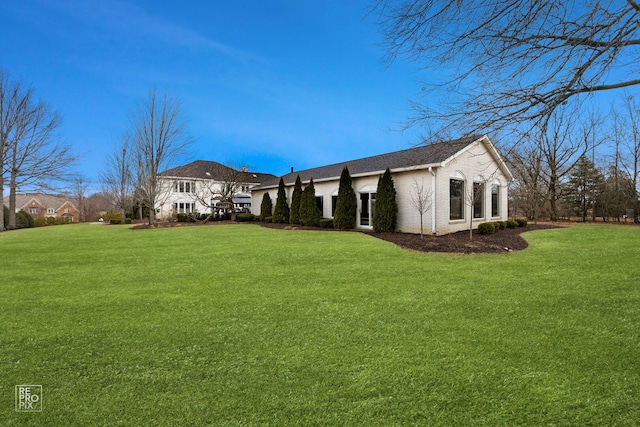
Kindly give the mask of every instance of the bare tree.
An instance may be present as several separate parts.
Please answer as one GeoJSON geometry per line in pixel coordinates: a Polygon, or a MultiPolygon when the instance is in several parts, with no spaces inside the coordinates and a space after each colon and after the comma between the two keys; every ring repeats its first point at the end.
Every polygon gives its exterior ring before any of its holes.
{"type": "Polygon", "coordinates": [[[414,179],[413,186],[413,190],[410,194],[411,205],[416,209],[420,216],[420,235],[422,240],[424,235],[423,230],[423,218],[426,213],[431,210],[433,202],[433,194],[431,189],[425,186],[423,178],[419,183],[416,178],[414,179]]]}
{"type": "Polygon", "coordinates": [[[512,149],[510,158],[520,171],[519,177],[526,186],[520,190],[535,192],[524,196],[532,202],[544,202],[544,205],[533,208],[536,215],[544,210],[551,221],[559,218],[559,203],[562,197],[561,190],[561,183],[581,156],[591,149],[595,149],[602,141],[598,133],[600,119],[594,115],[581,117],[578,110],[571,110],[555,111],[545,126],[536,127],[522,136],[522,142],[512,149]],[[541,198],[536,192],[540,191],[541,182],[545,187],[541,198]]]}
{"type": "Polygon", "coordinates": [[[182,117],[181,104],[177,99],[169,96],[165,93],[160,96],[154,88],[149,94],[147,98],[132,114],[130,120],[130,135],[135,151],[135,164],[137,185],[136,192],[140,198],[140,202],[149,208],[149,224],[154,225],[156,201],[161,190],[159,174],[162,170],[166,169],[181,156],[183,156],[191,141],[186,131],[186,127],[182,117]]]}
{"type": "Polygon", "coordinates": [[[464,192],[464,202],[466,206],[470,208],[469,223],[469,240],[473,240],[473,220],[476,219],[483,218],[485,209],[484,207],[484,203],[486,187],[486,183],[485,179],[479,180],[474,179],[473,181],[470,181],[470,185],[465,185],[464,192]]]}
{"type": "Polygon", "coordinates": [[[542,154],[536,144],[532,144],[528,141],[518,146],[517,149],[512,150],[508,153],[510,169],[514,172],[515,178],[515,184],[510,192],[515,203],[516,216],[518,210],[521,210],[526,217],[536,222],[541,213],[541,209],[544,204],[544,196],[545,192],[542,168],[542,154]]]}
{"type": "Polygon", "coordinates": [[[205,221],[208,221],[213,213],[217,210],[225,211],[230,210],[232,222],[236,220],[236,211],[234,205],[234,198],[246,184],[247,188],[253,180],[249,178],[251,174],[246,166],[229,165],[225,165],[214,162],[209,162],[204,174],[209,178],[202,181],[197,191],[192,193],[195,199],[201,204],[209,207],[211,213],[205,221]],[[216,207],[216,203],[221,203],[222,207],[216,207]]]}
{"type": "Polygon", "coordinates": [[[89,206],[87,202],[88,194],[87,196],[88,185],[85,179],[81,175],[80,177],[75,178],[73,184],[73,192],[72,196],[74,200],[79,213],[79,217],[78,221],[83,222],[87,221],[89,217],[89,206]]]}
{"type": "MultiPolygon", "coordinates": [[[[640,206],[639,200],[640,195],[640,105],[632,96],[628,95],[624,97],[622,109],[613,108],[614,122],[614,128],[612,134],[613,141],[616,148],[616,153],[620,155],[620,163],[622,168],[631,177],[635,194],[633,206],[634,212],[634,222],[639,222],[640,206]]],[[[616,155],[616,168],[618,160],[616,155]]]]}
{"type": "Polygon", "coordinates": [[[16,123],[16,110],[19,109],[20,104],[19,100],[21,89],[20,85],[10,81],[8,77],[2,69],[0,69],[0,203],[0,231],[4,231],[4,176],[7,171],[6,164],[6,156],[9,145],[9,141],[13,139],[14,130],[16,123]]]}
{"type": "MultiPolygon", "coordinates": [[[[0,91],[1,117],[0,122],[2,170],[9,178],[9,209],[8,228],[15,228],[16,193],[18,188],[29,186],[40,188],[52,188],[52,181],[65,179],[70,176],[68,168],[78,159],[71,153],[70,146],[60,141],[57,130],[61,122],[60,116],[48,105],[35,99],[33,87],[25,88],[18,82],[11,82],[5,74],[0,71],[0,91]]],[[[4,177],[0,181],[0,191],[4,186],[4,177]]]]}
{"type": "Polygon", "coordinates": [[[434,70],[424,88],[426,94],[439,97],[437,109],[421,101],[414,104],[416,114],[408,123],[412,124],[441,120],[466,132],[485,132],[517,126],[544,125],[554,111],[570,102],[576,105],[599,93],[640,84],[640,4],[634,0],[585,2],[576,0],[488,0],[481,2],[426,0],[376,0],[370,12],[377,16],[385,38],[389,61],[400,55],[416,61],[421,69],[434,70]]]}
{"type": "Polygon", "coordinates": [[[132,148],[129,139],[125,136],[120,144],[116,145],[105,161],[105,165],[100,177],[102,182],[103,192],[108,195],[112,205],[120,212],[121,219],[121,223],[125,224],[125,212],[131,208],[133,203],[134,179],[132,171],[134,167],[132,148]]]}

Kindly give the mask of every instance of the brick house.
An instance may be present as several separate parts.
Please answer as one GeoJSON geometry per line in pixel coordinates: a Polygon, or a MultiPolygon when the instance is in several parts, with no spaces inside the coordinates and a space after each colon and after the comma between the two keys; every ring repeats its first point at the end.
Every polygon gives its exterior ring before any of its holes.
{"type": "Polygon", "coordinates": [[[28,194],[16,194],[16,212],[22,210],[28,213],[34,218],[58,217],[67,218],[71,218],[71,222],[79,222],[80,217],[79,212],[71,198],[61,195],[48,195],[40,193],[30,193],[28,194]]]}

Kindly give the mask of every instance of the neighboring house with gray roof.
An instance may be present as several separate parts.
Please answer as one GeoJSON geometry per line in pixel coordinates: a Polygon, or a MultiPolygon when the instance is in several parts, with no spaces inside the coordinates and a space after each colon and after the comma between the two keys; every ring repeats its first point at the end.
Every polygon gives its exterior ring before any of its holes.
{"type": "Polygon", "coordinates": [[[180,213],[189,213],[208,214],[216,209],[225,210],[229,208],[222,199],[222,194],[233,194],[233,204],[236,211],[249,211],[251,207],[250,189],[268,180],[273,179],[274,175],[248,171],[245,167],[238,170],[213,161],[197,160],[188,164],[170,169],[159,174],[161,190],[156,201],[156,214],[159,219],[169,219],[180,213]]]}
{"type": "MultiPolygon", "coordinates": [[[[480,222],[506,220],[508,215],[508,183],[513,180],[512,174],[488,137],[484,135],[467,137],[455,140],[420,146],[409,149],[290,173],[283,176],[289,205],[296,177],[299,175],[304,186],[313,178],[317,202],[324,218],[332,218],[335,210],[341,172],[346,165],[349,170],[358,200],[357,227],[363,229],[371,229],[378,180],[387,168],[391,170],[397,195],[398,211],[397,231],[412,233],[420,233],[420,212],[415,206],[418,188],[422,188],[423,198],[427,198],[430,208],[422,218],[425,232],[439,235],[469,229],[469,223],[475,229],[480,222]]],[[[279,176],[264,181],[261,185],[252,188],[252,213],[259,215],[261,202],[265,192],[269,193],[274,205],[277,197],[279,176]]]]}
{"type": "Polygon", "coordinates": [[[28,193],[26,194],[16,194],[16,212],[22,210],[30,214],[34,219],[39,218],[56,217],[67,218],[71,222],[79,222],[80,218],[79,212],[72,199],[63,195],[50,195],[39,193],[28,193]]]}

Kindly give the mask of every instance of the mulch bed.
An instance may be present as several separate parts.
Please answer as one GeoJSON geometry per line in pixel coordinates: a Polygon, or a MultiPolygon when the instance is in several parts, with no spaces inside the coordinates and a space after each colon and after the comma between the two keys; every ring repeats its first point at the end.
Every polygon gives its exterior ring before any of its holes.
{"type": "MultiPolygon", "coordinates": [[[[468,230],[441,236],[425,235],[422,239],[419,234],[382,232],[376,233],[368,231],[355,230],[351,232],[362,232],[383,240],[391,242],[401,247],[413,250],[427,252],[437,252],[467,254],[494,253],[505,253],[525,249],[528,245],[521,235],[523,232],[542,229],[561,228],[556,224],[531,224],[524,227],[518,227],[511,229],[500,230],[492,235],[481,235],[475,229],[471,241],[468,230]]],[[[313,230],[329,232],[337,230],[317,227],[294,226],[286,224],[258,223],[264,227],[289,230],[313,230]]],[[[206,225],[227,224],[235,224],[235,222],[227,221],[213,221],[206,224],[198,223],[158,223],[153,228],[206,225]]],[[[137,229],[149,228],[149,225],[141,224],[133,227],[137,229]]]]}
{"type": "MultiPolygon", "coordinates": [[[[523,227],[518,227],[511,229],[500,230],[492,235],[481,235],[474,229],[472,240],[469,239],[469,231],[463,231],[441,236],[426,235],[422,238],[417,234],[388,232],[378,233],[357,230],[362,232],[383,240],[391,242],[401,247],[413,250],[427,252],[438,252],[468,254],[491,253],[505,253],[525,249],[528,245],[521,235],[523,232],[543,229],[560,228],[559,226],[550,224],[534,224],[523,227]]],[[[285,229],[299,229],[333,231],[333,229],[326,229],[315,227],[294,226],[283,224],[273,224],[261,223],[263,227],[285,229]]]]}
{"type": "Polygon", "coordinates": [[[491,235],[481,235],[474,230],[472,239],[469,238],[469,231],[463,231],[441,236],[426,235],[421,239],[419,234],[397,233],[371,233],[372,236],[394,243],[404,248],[427,252],[439,252],[469,254],[490,253],[505,253],[524,249],[529,245],[521,235],[523,232],[543,229],[560,228],[547,223],[509,229],[500,230],[491,235]]]}

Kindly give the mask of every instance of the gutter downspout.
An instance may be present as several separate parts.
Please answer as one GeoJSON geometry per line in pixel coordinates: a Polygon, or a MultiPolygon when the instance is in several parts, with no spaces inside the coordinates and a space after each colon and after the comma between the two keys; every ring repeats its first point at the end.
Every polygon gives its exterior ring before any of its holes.
{"type": "Polygon", "coordinates": [[[436,218],[436,175],[431,165],[428,170],[431,174],[432,179],[431,180],[431,185],[432,203],[431,210],[432,214],[431,223],[431,230],[434,235],[437,233],[436,218]]]}

